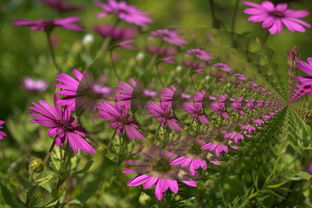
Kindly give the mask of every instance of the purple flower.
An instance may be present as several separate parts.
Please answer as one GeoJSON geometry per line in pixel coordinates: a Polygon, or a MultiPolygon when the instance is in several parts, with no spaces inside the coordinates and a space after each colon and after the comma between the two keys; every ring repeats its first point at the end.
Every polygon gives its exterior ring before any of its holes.
{"type": "Polygon", "coordinates": [[[74,123],[75,119],[71,115],[71,110],[66,107],[62,109],[57,96],[54,96],[54,107],[53,107],[43,100],[39,100],[39,104],[33,103],[32,102],[33,106],[28,107],[33,111],[30,115],[35,118],[35,119],[30,122],[35,123],[45,126],[49,127],[48,133],[47,131],[48,136],[55,137],[55,145],[59,146],[63,145],[68,139],[71,149],[76,153],[80,150],[93,154],[95,154],[95,150],[93,148],[84,138],[86,135],[80,126],[74,123]]]}
{"type": "Polygon", "coordinates": [[[43,80],[35,80],[29,77],[24,77],[23,80],[23,87],[28,90],[32,92],[42,92],[46,90],[48,86],[48,83],[43,80]]]}
{"type": "Polygon", "coordinates": [[[306,22],[298,19],[307,16],[310,12],[303,10],[293,10],[287,9],[287,4],[285,3],[278,4],[275,6],[271,1],[265,1],[260,4],[255,3],[247,1],[243,1],[244,4],[253,7],[244,10],[244,13],[252,15],[248,20],[254,22],[262,22],[262,28],[269,28],[270,34],[277,34],[275,33],[281,34],[283,29],[283,24],[292,32],[296,31],[301,32],[305,32],[305,28],[303,26],[309,28],[312,26],[306,22]]]}
{"type": "Polygon", "coordinates": [[[226,95],[223,95],[218,98],[218,102],[214,103],[213,102],[210,106],[212,110],[216,112],[219,116],[221,116],[226,119],[230,118],[230,116],[227,111],[226,112],[225,105],[226,95]]]}
{"type": "Polygon", "coordinates": [[[205,61],[208,61],[206,62],[213,60],[213,58],[210,54],[203,50],[199,48],[197,48],[193,49],[187,50],[187,54],[186,52],[185,56],[193,55],[198,59],[205,61]]]}
{"type": "Polygon", "coordinates": [[[228,138],[233,139],[235,143],[238,143],[239,140],[244,140],[244,135],[236,133],[235,133],[231,132],[233,133],[229,133],[225,135],[224,134],[224,138],[228,138]]]}
{"type": "Polygon", "coordinates": [[[192,116],[194,120],[199,121],[204,124],[208,124],[210,123],[207,117],[203,111],[202,106],[202,104],[198,103],[185,103],[183,106],[185,112],[187,112],[192,116]]]}
{"type": "Polygon", "coordinates": [[[196,174],[196,170],[199,168],[206,170],[207,168],[207,164],[205,160],[190,158],[183,156],[178,156],[170,162],[170,165],[179,165],[183,168],[184,167],[189,166],[189,169],[192,176],[194,176],[196,174]]]}
{"type": "Polygon", "coordinates": [[[308,173],[312,175],[312,162],[308,167],[307,169],[308,173]]]}
{"type": "Polygon", "coordinates": [[[242,125],[240,129],[245,130],[249,133],[251,133],[257,129],[253,126],[247,125],[243,125],[243,127],[242,125]]]}
{"type": "Polygon", "coordinates": [[[234,70],[228,65],[224,63],[215,63],[217,64],[213,64],[212,68],[217,68],[225,72],[230,72],[234,70]]]}
{"type": "Polygon", "coordinates": [[[152,97],[153,98],[157,96],[157,92],[146,89],[144,89],[143,92],[146,97],[152,97]]]}
{"type": "Polygon", "coordinates": [[[128,108],[131,108],[131,101],[133,98],[134,89],[136,86],[136,81],[132,79],[129,79],[130,84],[127,83],[122,81],[118,82],[118,87],[116,90],[117,93],[115,97],[121,105],[125,105],[127,109],[128,108]]]}
{"type": "Polygon", "coordinates": [[[263,120],[257,119],[252,121],[254,122],[253,123],[257,124],[257,126],[262,126],[265,122],[263,120]]]}
{"type": "Polygon", "coordinates": [[[150,114],[156,117],[157,117],[157,121],[161,123],[161,126],[167,126],[172,130],[176,130],[181,131],[183,130],[181,126],[178,123],[178,122],[171,109],[171,106],[163,103],[159,104],[156,103],[156,102],[152,102],[147,105],[147,108],[150,114]]]}
{"type": "Polygon", "coordinates": [[[250,99],[252,100],[249,100],[247,104],[246,105],[246,106],[250,111],[255,112],[256,112],[255,107],[254,109],[255,104],[253,103],[255,103],[255,99],[250,99]]]}
{"type": "Polygon", "coordinates": [[[131,28],[123,28],[110,25],[99,25],[94,27],[94,31],[95,31],[100,35],[104,37],[110,37],[113,41],[117,40],[121,40],[130,38],[136,35],[137,31],[135,29],[131,28]]]}
{"type": "Polygon", "coordinates": [[[156,30],[151,32],[152,36],[148,37],[149,40],[156,38],[154,37],[158,37],[160,38],[164,41],[170,44],[177,46],[181,46],[186,44],[187,43],[185,39],[184,39],[177,33],[171,30],[165,29],[159,29],[161,30],[156,30]]]}
{"type": "Polygon", "coordinates": [[[197,183],[191,179],[191,177],[188,173],[178,166],[174,166],[170,165],[171,158],[167,155],[165,151],[153,143],[149,148],[143,149],[142,153],[139,153],[139,156],[141,156],[142,160],[129,160],[124,162],[131,168],[123,171],[124,174],[134,173],[139,174],[128,182],[128,186],[138,186],[143,185],[143,188],[146,189],[151,187],[155,185],[155,195],[158,200],[161,200],[163,197],[165,192],[169,189],[174,193],[178,193],[178,180],[185,184],[192,187],[196,187],[197,183]]]}
{"type": "MultiPolygon", "coordinates": [[[[1,131],[0,131],[0,140],[3,140],[5,136],[6,138],[7,134],[5,132],[1,131]]],[[[4,122],[5,123],[4,121],[0,120],[0,129],[4,128],[3,127],[4,122]]]]}
{"type": "Polygon", "coordinates": [[[18,20],[13,23],[13,25],[18,26],[29,26],[31,30],[51,31],[52,30],[57,27],[59,27],[64,29],[73,30],[82,31],[85,29],[81,26],[73,23],[79,21],[80,21],[80,17],[68,17],[66,18],[50,20],[39,19],[34,21],[30,20],[18,20]]]}
{"type": "Polygon", "coordinates": [[[240,80],[244,81],[248,79],[242,74],[234,74],[233,76],[240,80]]]}
{"type": "Polygon", "coordinates": [[[150,53],[153,54],[155,54],[160,57],[166,57],[171,56],[177,53],[177,49],[173,47],[168,47],[162,46],[162,47],[155,45],[149,45],[145,47],[145,50],[150,53]]]}
{"type": "Polygon", "coordinates": [[[208,149],[210,151],[214,151],[216,156],[216,157],[220,157],[220,153],[225,152],[227,153],[228,151],[228,146],[220,144],[213,143],[209,142],[210,143],[205,144],[200,148],[203,149],[208,149]]]}
{"type": "Polygon", "coordinates": [[[307,62],[300,60],[298,64],[297,65],[297,66],[299,69],[310,77],[312,76],[312,57],[308,57],[310,58],[307,58],[307,62]]]}
{"type": "Polygon", "coordinates": [[[93,84],[92,89],[93,90],[95,94],[102,95],[100,96],[107,97],[112,92],[112,88],[111,88],[107,86],[101,86],[98,84],[93,84]]]}
{"type": "Polygon", "coordinates": [[[170,85],[170,88],[163,87],[162,90],[160,100],[161,103],[169,106],[172,107],[175,95],[175,93],[176,87],[172,85],[171,87],[170,85]]]}
{"type": "Polygon", "coordinates": [[[148,14],[138,9],[133,6],[129,5],[124,1],[116,2],[118,1],[113,0],[109,0],[105,3],[99,2],[95,3],[106,12],[99,13],[96,17],[101,18],[105,17],[110,14],[116,14],[117,17],[122,20],[130,24],[134,24],[140,26],[144,26],[144,25],[152,23],[152,21],[150,18],[148,14]]]}
{"type": "Polygon", "coordinates": [[[118,103],[114,105],[107,101],[103,101],[97,106],[99,114],[100,114],[102,118],[111,122],[110,127],[116,129],[116,134],[119,135],[125,132],[129,139],[134,139],[145,140],[145,138],[143,134],[139,131],[138,126],[132,118],[130,114],[128,112],[128,108],[125,106],[118,103]]]}
{"type": "Polygon", "coordinates": [[[240,97],[236,99],[235,102],[230,104],[230,106],[233,110],[241,115],[244,115],[245,113],[243,110],[242,105],[243,97],[240,97]]]}
{"type": "Polygon", "coordinates": [[[60,12],[79,11],[83,9],[79,7],[63,1],[64,0],[41,0],[42,3],[50,7],[59,11],[60,12]]]}

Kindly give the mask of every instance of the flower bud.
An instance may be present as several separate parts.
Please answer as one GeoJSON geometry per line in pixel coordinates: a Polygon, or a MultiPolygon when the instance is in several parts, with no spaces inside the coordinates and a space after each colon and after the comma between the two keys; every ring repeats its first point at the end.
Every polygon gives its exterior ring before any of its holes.
{"type": "Polygon", "coordinates": [[[142,61],[144,58],[145,57],[144,53],[140,52],[136,55],[136,60],[138,61],[142,61]]]}
{"type": "Polygon", "coordinates": [[[44,164],[43,160],[42,160],[38,158],[37,158],[33,160],[32,159],[30,166],[32,171],[37,173],[41,172],[44,168],[44,164]]]}
{"type": "Polygon", "coordinates": [[[107,146],[108,145],[102,144],[98,147],[98,150],[99,152],[104,154],[108,151],[107,146]]]}
{"type": "Polygon", "coordinates": [[[83,39],[82,41],[82,45],[86,47],[90,47],[94,42],[94,36],[91,34],[86,34],[83,39]]]}
{"type": "Polygon", "coordinates": [[[151,197],[145,193],[143,192],[141,192],[141,195],[139,197],[139,203],[142,205],[148,205],[146,204],[150,201],[151,197]]]}

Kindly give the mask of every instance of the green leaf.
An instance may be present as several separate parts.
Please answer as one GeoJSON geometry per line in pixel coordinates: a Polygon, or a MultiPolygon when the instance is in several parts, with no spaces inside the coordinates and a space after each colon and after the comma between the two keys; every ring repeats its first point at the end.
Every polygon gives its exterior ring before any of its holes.
{"type": "Polygon", "coordinates": [[[288,182],[289,181],[285,181],[278,184],[270,185],[266,186],[269,188],[275,189],[276,188],[280,188],[278,187],[282,186],[288,182]]]}
{"type": "Polygon", "coordinates": [[[101,180],[97,179],[94,180],[88,183],[86,187],[83,190],[78,196],[77,199],[82,202],[84,202],[88,200],[91,196],[95,194],[99,187],[101,183],[101,180]]]}
{"type": "Polygon", "coordinates": [[[7,204],[13,208],[22,208],[26,207],[17,197],[16,199],[16,194],[13,193],[2,184],[0,184],[2,194],[3,198],[7,204]]]}
{"type": "Polygon", "coordinates": [[[50,174],[45,177],[41,178],[34,182],[33,186],[40,186],[51,180],[54,176],[54,174],[50,174]]]}

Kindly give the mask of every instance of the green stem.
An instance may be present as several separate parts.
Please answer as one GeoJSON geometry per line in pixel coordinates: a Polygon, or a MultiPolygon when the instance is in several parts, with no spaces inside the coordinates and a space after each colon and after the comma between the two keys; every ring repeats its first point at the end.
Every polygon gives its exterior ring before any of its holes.
{"type": "Polygon", "coordinates": [[[234,36],[236,23],[236,19],[239,6],[240,2],[240,0],[236,0],[236,2],[233,13],[231,27],[231,31],[232,43],[233,45],[234,40],[234,36]]]}
{"type": "Polygon", "coordinates": [[[215,11],[215,7],[214,0],[209,0],[210,5],[210,9],[212,21],[212,24],[214,28],[219,28],[218,21],[216,17],[215,11]]]}
{"type": "Polygon", "coordinates": [[[50,157],[51,153],[52,152],[55,145],[55,139],[53,139],[53,141],[49,149],[49,150],[44,159],[44,167],[48,161],[50,157]]]}
{"type": "Polygon", "coordinates": [[[59,65],[57,64],[54,51],[53,46],[53,44],[51,38],[51,31],[47,31],[46,33],[49,49],[49,51],[54,65],[58,73],[61,73],[62,71],[59,65]]]}
{"type": "Polygon", "coordinates": [[[262,42],[264,45],[265,45],[270,35],[269,31],[266,32],[268,33],[266,33],[262,42]]]}
{"type": "Polygon", "coordinates": [[[110,56],[111,64],[113,71],[114,74],[118,80],[122,80],[121,79],[116,70],[115,64],[113,58],[113,51],[110,51],[110,56]]]}

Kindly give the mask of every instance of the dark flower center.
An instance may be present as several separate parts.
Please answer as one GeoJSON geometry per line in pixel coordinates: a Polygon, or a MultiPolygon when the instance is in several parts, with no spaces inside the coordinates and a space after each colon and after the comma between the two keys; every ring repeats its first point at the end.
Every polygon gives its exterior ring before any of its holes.
{"type": "Polygon", "coordinates": [[[73,129],[73,128],[70,121],[59,120],[57,121],[56,121],[60,128],[61,128],[65,131],[69,131],[73,129]]]}
{"type": "Polygon", "coordinates": [[[171,169],[170,161],[166,158],[160,158],[160,159],[153,163],[152,167],[153,169],[154,170],[158,172],[166,173],[170,171],[171,169]]]}
{"type": "Polygon", "coordinates": [[[276,11],[271,12],[270,14],[275,17],[280,18],[284,18],[285,16],[284,12],[278,11],[274,10],[276,11]]]}

